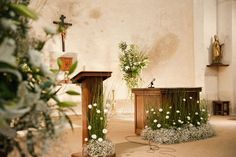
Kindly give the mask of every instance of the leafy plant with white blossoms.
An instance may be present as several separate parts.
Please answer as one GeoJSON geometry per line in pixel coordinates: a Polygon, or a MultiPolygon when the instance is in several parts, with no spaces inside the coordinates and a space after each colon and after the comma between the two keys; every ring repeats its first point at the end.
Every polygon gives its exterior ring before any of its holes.
{"type": "Polygon", "coordinates": [[[147,66],[148,62],[148,58],[144,53],[139,50],[138,46],[133,44],[129,45],[126,44],[126,42],[121,42],[119,45],[120,50],[121,48],[120,63],[120,67],[123,73],[123,78],[126,82],[127,85],[129,89],[133,88],[138,87],[140,79],[141,71],[147,66]]]}
{"type": "MultiPolygon", "coordinates": [[[[46,67],[42,57],[42,53],[41,51],[46,41],[36,40],[28,35],[29,27],[28,21],[38,19],[37,15],[27,7],[29,1],[21,0],[1,0],[0,3],[0,140],[0,156],[3,157],[7,156],[13,149],[17,150],[22,157],[31,156],[35,157],[42,156],[42,150],[47,146],[46,144],[48,139],[53,139],[57,133],[59,124],[60,124],[66,120],[72,125],[71,121],[65,111],[70,107],[75,105],[75,103],[59,100],[57,96],[56,83],[55,75],[46,67]],[[57,112],[60,118],[56,119],[51,117],[51,112],[57,112]],[[53,102],[53,107],[49,100],[53,102]],[[23,132],[25,134],[19,134],[23,132]]],[[[51,32],[46,32],[47,37],[51,37],[55,34],[51,32]]],[[[78,93],[69,90],[68,94],[77,95],[78,93]]],[[[74,67],[69,71],[73,73],[74,67]]]]}
{"type": "Polygon", "coordinates": [[[92,157],[107,156],[113,155],[115,152],[115,148],[113,143],[109,140],[108,140],[106,136],[108,131],[107,128],[107,116],[109,109],[110,104],[103,105],[103,101],[101,99],[96,102],[98,103],[89,104],[88,107],[88,129],[89,137],[83,140],[88,141],[87,146],[86,146],[84,151],[90,156],[92,157]]]}
{"type": "Polygon", "coordinates": [[[157,108],[151,107],[146,109],[147,124],[145,128],[142,133],[143,139],[150,140],[155,142],[164,143],[175,143],[188,141],[202,139],[210,137],[214,135],[214,131],[208,122],[208,116],[206,101],[201,101],[201,102],[197,100],[196,103],[201,107],[196,110],[187,110],[185,104],[189,98],[190,105],[188,102],[187,106],[191,106],[192,97],[187,98],[183,98],[181,102],[182,106],[177,105],[173,106],[170,104],[164,104],[161,108],[157,108]]]}

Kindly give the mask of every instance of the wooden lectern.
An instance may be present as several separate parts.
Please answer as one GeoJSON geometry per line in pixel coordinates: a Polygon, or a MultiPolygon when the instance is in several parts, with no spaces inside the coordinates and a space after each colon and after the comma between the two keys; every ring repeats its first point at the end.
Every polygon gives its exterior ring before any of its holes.
{"type": "Polygon", "coordinates": [[[72,82],[75,83],[81,83],[82,93],[82,138],[83,144],[85,143],[84,139],[87,138],[88,138],[88,126],[87,121],[88,105],[91,104],[92,104],[93,100],[97,100],[96,98],[102,95],[103,93],[103,81],[108,78],[110,77],[112,72],[106,71],[82,71],[72,78],[72,82]]]}
{"type": "MultiPolygon", "coordinates": [[[[175,105],[173,102],[173,98],[179,95],[181,93],[185,93],[183,94],[187,97],[186,98],[192,97],[193,100],[199,100],[199,92],[201,91],[201,87],[198,87],[194,88],[136,88],[132,89],[132,93],[136,94],[135,95],[135,134],[140,135],[142,130],[145,128],[146,122],[146,115],[145,110],[147,106],[151,106],[154,105],[154,106],[159,108],[168,103],[173,105],[172,106],[172,110],[176,109],[175,105]]],[[[199,106],[190,106],[186,109],[188,110],[192,110],[194,108],[199,108],[199,106]]]]}

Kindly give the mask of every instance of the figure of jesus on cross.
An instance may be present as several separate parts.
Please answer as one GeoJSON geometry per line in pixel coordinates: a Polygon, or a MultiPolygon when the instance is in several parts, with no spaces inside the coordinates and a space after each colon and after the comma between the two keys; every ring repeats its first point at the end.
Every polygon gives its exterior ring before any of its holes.
{"type": "Polygon", "coordinates": [[[53,21],[54,24],[58,24],[59,26],[59,32],[61,33],[62,43],[62,51],[65,52],[65,42],[66,30],[69,26],[73,26],[72,25],[71,23],[66,23],[65,20],[66,17],[63,15],[60,16],[60,21],[53,21]]]}

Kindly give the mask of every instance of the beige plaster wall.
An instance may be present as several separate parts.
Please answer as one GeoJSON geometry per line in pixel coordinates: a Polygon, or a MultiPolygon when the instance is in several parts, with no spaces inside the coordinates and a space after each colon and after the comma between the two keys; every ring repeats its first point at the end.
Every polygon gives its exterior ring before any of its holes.
{"type": "Polygon", "coordinates": [[[235,32],[235,27],[236,27],[234,19],[236,18],[234,13],[236,8],[235,7],[235,0],[218,0],[218,32],[225,44],[224,49],[224,55],[223,62],[229,64],[229,67],[219,69],[219,99],[224,100],[229,100],[231,104],[230,108],[231,112],[231,114],[236,114],[235,110],[236,104],[235,97],[236,93],[235,88],[236,84],[235,79],[235,70],[236,66],[235,62],[235,36],[234,38],[235,32]]]}
{"type": "MultiPolygon", "coordinates": [[[[118,45],[120,41],[125,41],[139,45],[142,50],[150,56],[150,65],[144,70],[142,75],[143,81],[142,87],[146,87],[153,78],[156,78],[155,87],[190,87],[195,86],[194,70],[193,35],[193,0],[85,0],[43,0],[41,1],[35,1],[30,5],[37,10],[41,15],[39,20],[31,24],[34,29],[33,35],[43,37],[41,27],[48,26],[53,27],[52,21],[57,20],[62,13],[66,16],[66,20],[74,25],[67,30],[66,47],[67,52],[77,52],[79,63],[78,72],[84,68],[87,70],[109,70],[113,72],[112,76],[107,82],[107,91],[115,90],[116,98],[121,99],[128,98],[127,89],[124,82],[119,68],[119,52],[118,45]]],[[[47,43],[45,52],[56,52],[60,53],[61,49],[60,35],[47,43]]]]}
{"type": "Polygon", "coordinates": [[[232,20],[232,40],[233,46],[232,44],[232,49],[233,55],[232,53],[232,58],[234,61],[232,64],[233,68],[233,73],[234,71],[233,76],[233,101],[234,103],[232,107],[232,113],[235,114],[236,114],[236,70],[235,72],[236,64],[236,60],[235,60],[236,58],[236,1],[234,0],[232,3],[232,10],[233,8],[232,12],[233,10],[232,17],[233,17],[232,20]]]}
{"type": "Polygon", "coordinates": [[[236,68],[235,58],[236,54],[235,50],[235,19],[235,0],[194,0],[194,48],[195,70],[195,84],[203,87],[202,97],[209,100],[209,108],[212,109],[212,100],[228,100],[231,102],[230,111],[231,114],[235,114],[236,101],[235,101],[236,92],[235,94],[236,83],[235,79],[236,73],[234,69],[236,68]],[[222,62],[230,65],[227,67],[206,67],[206,65],[211,63],[211,46],[213,39],[214,34],[218,35],[221,43],[224,43],[223,56],[222,62]]]}

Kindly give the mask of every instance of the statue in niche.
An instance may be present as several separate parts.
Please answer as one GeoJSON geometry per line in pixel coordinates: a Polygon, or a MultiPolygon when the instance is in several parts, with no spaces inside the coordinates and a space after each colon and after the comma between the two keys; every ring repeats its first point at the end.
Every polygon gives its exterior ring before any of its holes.
{"type": "Polygon", "coordinates": [[[219,39],[217,35],[214,35],[214,41],[212,45],[212,61],[213,65],[215,63],[221,63],[222,56],[223,50],[222,52],[222,48],[224,44],[223,42],[222,45],[219,41],[219,39]]]}

